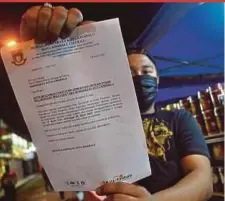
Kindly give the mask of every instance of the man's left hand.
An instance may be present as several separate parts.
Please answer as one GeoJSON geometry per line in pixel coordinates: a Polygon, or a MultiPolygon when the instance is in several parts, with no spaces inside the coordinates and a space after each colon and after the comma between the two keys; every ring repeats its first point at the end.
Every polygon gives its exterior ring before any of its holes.
{"type": "Polygon", "coordinates": [[[107,196],[107,198],[103,201],[153,201],[153,196],[144,188],[133,184],[123,183],[108,183],[103,185],[96,190],[96,193],[101,196],[107,196]]]}

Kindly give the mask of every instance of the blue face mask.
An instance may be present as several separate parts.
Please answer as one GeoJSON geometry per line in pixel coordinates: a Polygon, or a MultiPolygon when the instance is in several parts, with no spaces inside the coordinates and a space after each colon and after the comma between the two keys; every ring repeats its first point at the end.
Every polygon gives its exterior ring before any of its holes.
{"type": "Polygon", "coordinates": [[[157,94],[158,88],[157,78],[147,75],[139,75],[141,76],[137,76],[133,77],[134,84],[137,97],[139,106],[141,112],[144,112],[148,110],[153,104],[155,100],[157,94]]]}

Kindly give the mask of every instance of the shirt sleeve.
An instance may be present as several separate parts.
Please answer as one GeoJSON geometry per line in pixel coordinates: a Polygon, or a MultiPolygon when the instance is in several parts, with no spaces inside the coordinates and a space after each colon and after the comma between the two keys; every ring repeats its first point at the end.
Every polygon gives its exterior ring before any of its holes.
{"type": "Polygon", "coordinates": [[[192,155],[196,154],[199,155],[203,155],[209,158],[210,160],[210,156],[209,152],[208,147],[205,141],[204,136],[199,125],[198,124],[197,120],[193,117],[191,113],[185,110],[180,110],[175,112],[176,119],[175,119],[177,126],[176,125],[177,128],[176,145],[178,149],[180,157],[182,158],[188,155],[192,155]]]}

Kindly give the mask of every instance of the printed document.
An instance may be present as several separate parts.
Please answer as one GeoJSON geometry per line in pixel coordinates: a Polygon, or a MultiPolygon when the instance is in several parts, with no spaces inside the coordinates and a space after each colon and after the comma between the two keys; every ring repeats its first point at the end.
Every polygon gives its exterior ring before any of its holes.
{"type": "Polygon", "coordinates": [[[55,191],[87,191],[95,189],[104,183],[111,182],[125,182],[132,183],[151,175],[147,147],[139,109],[121,31],[118,18],[81,26],[75,29],[70,38],[64,40],[58,39],[54,44],[36,44],[31,41],[2,48],[1,53],[7,73],[23,116],[37,150],[40,161],[46,171],[55,191]]]}

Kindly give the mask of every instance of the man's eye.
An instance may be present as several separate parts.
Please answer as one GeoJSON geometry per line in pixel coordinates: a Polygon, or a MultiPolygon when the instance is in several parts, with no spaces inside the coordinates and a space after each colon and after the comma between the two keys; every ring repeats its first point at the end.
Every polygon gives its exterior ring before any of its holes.
{"type": "Polygon", "coordinates": [[[149,69],[148,71],[147,69],[145,70],[141,73],[146,74],[151,74],[152,72],[153,71],[149,69]]]}

